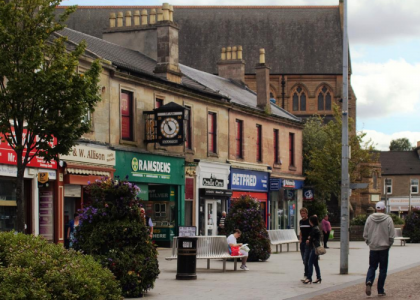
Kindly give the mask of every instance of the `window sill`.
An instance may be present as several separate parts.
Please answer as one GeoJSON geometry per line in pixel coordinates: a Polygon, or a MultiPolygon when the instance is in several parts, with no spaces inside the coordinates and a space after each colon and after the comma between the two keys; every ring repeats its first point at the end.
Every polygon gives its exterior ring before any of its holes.
{"type": "Polygon", "coordinates": [[[120,139],[120,144],[122,145],[126,145],[137,146],[137,143],[134,141],[124,140],[120,139]]]}
{"type": "Polygon", "coordinates": [[[216,153],[210,153],[212,152],[208,153],[209,154],[206,156],[211,157],[219,158],[219,155],[216,153]]]}
{"type": "Polygon", "coordinates": [[[184,153],[185,151],[185,154],[190,154],[195,155],[195,151],[192,149],[185,149],[184,153]]]}
{"type": "Polygon", "coordinates": [[[295,171],[298,169],[294,166],[289,166],[289,170],[291,171],[295,171]]]}
{"type": "Polygon", "coordinates": [[[281,164],[274,163],[273,166],[274,169],[281,169],[281,164]]]}

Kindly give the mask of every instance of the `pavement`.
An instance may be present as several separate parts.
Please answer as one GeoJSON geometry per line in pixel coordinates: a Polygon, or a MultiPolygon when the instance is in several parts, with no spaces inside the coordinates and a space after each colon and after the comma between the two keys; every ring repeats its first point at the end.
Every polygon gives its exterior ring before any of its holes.
{"type": "MultiPolygon", "coordinates": [[[[326,255],[321,256],[320,264],[322,280],[321,284],[304,285],[299,281],[303,276],[303,266],[300,254],[294,245],[289,246],[291,251],[275,254],[275,246],[271,257],[265,262],[251,262],[247,264],[250,271],[239,270],[233,272],[233,262],[227,262],[227,271],[222,273],[222,260],[211,260],[211,267],[209,271],[206,267],[206,260],[197,260],[197,280],[184,281],[175,279],[176,274],[177,262],[164,260],[171,254],[171,249],[159,248],[159,263],[161,273],[155,283],[155,287],[145,295],[145,299],[197,299],[201,300],[210,299],[278,299],[299,300],[320,298],[324,300],[341,299],[358,299],[377,298],[376,279],[372,289],[372,297],[366,297],[364,282],[368,266],[369,247],[363,242],[350,242],[350,249],[347,275],[340,275],[340,242],[329,242],[329,248],[326,255]]],[[[420,299],[420,292],[418,292],[418,284],[420,276],[420,244],[409,244],[400,247],[399,243],[391,248],[389,260],[388,277],[385,284],[386,299],[420,299]]]]}

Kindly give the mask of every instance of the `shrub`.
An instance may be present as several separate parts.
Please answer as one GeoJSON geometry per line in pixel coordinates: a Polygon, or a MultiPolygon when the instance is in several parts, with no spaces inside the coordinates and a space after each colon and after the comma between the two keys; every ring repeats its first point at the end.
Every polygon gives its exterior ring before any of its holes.
{"type": "Polygon", "coordinates": [[[159,272],[156,247],[151,243],[144,218],[140,218],[140,204],[136,197],[140,188],[125,181],[118,182],[108,179],[89,184],[86,190],[88,194],[86,205],[79,215],[80,223],[75,232],[74,247],[94,256],[104,266],[108,267],[120,282],[125,297],[141,297],[145,292],[153,287],[159,272]]]}
{"type": "Polygon", "coordinates": [[[403,228],[403,236],[407,237],[411,237],[410,238],[409,242],[414,243],[419,243],[420,241],[420,210],[416,209],[414,209],[406,216],[405,220],[405,224],[403,228]]]}
{"type": "Polygon", "coordinates": [[[327,205],[322,201],[317,200],[313,201],[304,201],[304,208],[305,206],[308,210],[308,216],[317,215],[319,220],[321,221],[327,213],[327,205]]]}
{"type": "Polygon", "coordinates": [[[1,299],[60,299],[64,300],[75,299],[95,299],[107,300],[122,299],[120,287],[113,274],[98,263],[92,257],[73,250],[68,251],[59,245],[49,243],[43,238],[30,235],[8,233],[0,233],[0,291],[1,299]]]}
{"type": "Polygon", "coordinates": [[[226,219],[226,233],[232,233],[234,229],[238,229],[242,232],[241,236],[238,240],[238,243],[248,243],[250,250],[248,260],[251,261],[266,260],[270,257],[271,251],[270,243],[267,230],[266,230],[263,218],[259,209],[259,202],[248,196],[242,196],[242,197],[231,202],[231,207],[226,219]]]}
{"type": "MultiPolygon", "coordinates": [[[[358,215],[358,216],[352,219],[350,223],[352,225],[360,225],[364,226],[368,217],[367,215],[358,215]]],[[[392,213],[388,215],[390,215],[393,221],[394,225],[400,225],[404,224],[404,220],[397,215],[392,213]]]]}

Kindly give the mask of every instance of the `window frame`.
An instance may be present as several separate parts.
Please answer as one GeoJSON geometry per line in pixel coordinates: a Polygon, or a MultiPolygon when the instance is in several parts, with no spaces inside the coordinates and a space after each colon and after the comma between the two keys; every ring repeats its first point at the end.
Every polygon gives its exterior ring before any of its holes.
{"type": "Polygon", "coordinates": [[[257,131],[256,142],[256,161],[258,162],[262,162],[263,160],[262,142],[262,125],[258,124],[256,124],[257,131]]]}
{"type": "Polygon", "coordinates": [[[242,159],[244,158],[243,153],[243,120],[236,119],[236,134],[235,138],[236,144],[236,158],[242,159]]]}
{"type": "Polygon", "coordinates": [[[301,111],[302,112],[308,111],[307,110],[307,106],[308,94],[304,88],[300,84],[293,89],[292,94],[292,111],[297,112],[301,111]],[[297,91],[300,87],[301,91],[297,91]],[[304,106],[303,108],[302,110],[302,106],[304,106]]]}
{"type": "Polygon", "coordinates": [[[419,179],[415,178],[414,179],[410,179],[410,193],[413,194],[418,194],[419,192],[419,179]],[[413,192],[413,187],[416,187],[416,192],[413,192]],[[417,181],[417,183],[415,184],[412,183],[415,181],[417,181]]]}
{"type": "Polygon", "coordinates": [[[207,120],[208,134],[207,143],[208,141],[208,153],[211,154],[217,154],[218,149],[217,140],[217,132],[218,128],[217,127],[217,113],[209,111],[207,120]],[[211,147],[210,140],[212,140],[212,150],[211,147]],[[210,118],[212,122],[211,126],[210,124],[210,118]]]}
{"type": "Polygon", "coordinates": [[[131,91],[123,89],[121,89],[120,92],[120,121],[121,127],[120,132],[121,140],[124,141],[132,142],[135,140],[134,125],[134,101],[133,96],[134,98],[134,93],[131,91]],[[124,114],[123,116],[122,105],[122,94],[124,94],[128,95],[128,100],[129,114],[124,117],[128,117],[129,119],[130,136],[129,138],[125,137],[123,137],[123,122],[124,114]]]}
{"type": "Polygon", "coordinates": [[[385,178],[384,181],[384,194],[387,195],[392,195],[392,187],[393,179],[389,178],[385,178]],[[390,184],[388,186],[387,181],[388,180],[390,180],[390,184]],[[388,190],[389,187],[389,192],[387,192],[388,190]]]}
{"type": "Polygon", "coordinates": [[[328,85],[324,84],[318,89],[317,98],[317,110],[320,111],[331,111],[332,109],[332,105],[333,99],[332,95],[333,95],[331,88],[328,85]],[[322,98],[322,108],[320,108],[321,101],[320,101],[322,98]],[[325,93],[323,90],[325,87],[325,93]],[[328,95],[329,97],[329,102],[328,99],[328,95]]]}
{"type": "Polygon", "coordinates": [[[293,133],[289,132],[289,167],[295,167],[295,134],[293,133]]]}
{"type": "Polygon", "coordinates": [[[164,104],[164,99],[160,97],[156,97],[155,100],[155,107],[156,109],[162,107],[164,104]]]}
{"type": "Polygon", "coordinates": [[[279,129],[274,129],[273,132],[273,146],[274,160],[274,164],[280,164],[280,160],[279,137],[279,129]]]}

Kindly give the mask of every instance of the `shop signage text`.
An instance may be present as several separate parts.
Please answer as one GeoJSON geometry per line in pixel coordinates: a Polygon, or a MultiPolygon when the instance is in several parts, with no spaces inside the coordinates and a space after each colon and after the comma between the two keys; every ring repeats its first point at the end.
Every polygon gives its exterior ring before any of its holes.
{"type": "Polygon", "coordinates": [[[220,179],[212,178],[203,178],[202,185],[205,186],[219,187],[223,187],[224,185],[224,180],[220,179]]]}
{"type": "Polygon", "coordinates": [[[283,179],[283,187],[295,188],[295,180],[285,179],[283,179]]]}
{"type": "Polygon", "coordinates": [[[264,192],[268,191],[268,173],[264,172],[252,171],[236,169],[231,169],[231,190],[241,190],[260,191],[264,191],[264,192]]]}
{"type": "Polygon", "coordinates": [[[171,170],[171,164],[157,161],[139,160],[135,157],[132,160],[132,169],[134,172],[141,171],[161,172],[170,174],[171,170]]]}
{"type": "Polygon", "coordinates": [[[104,165],[115,166],[115,151],[100,148],[96,148],[80,145],[75,145],[70,151],[69,155],[60,155],[60,159],[68,161],[72,161],[92,163],[100,164],[104,165]]]}

